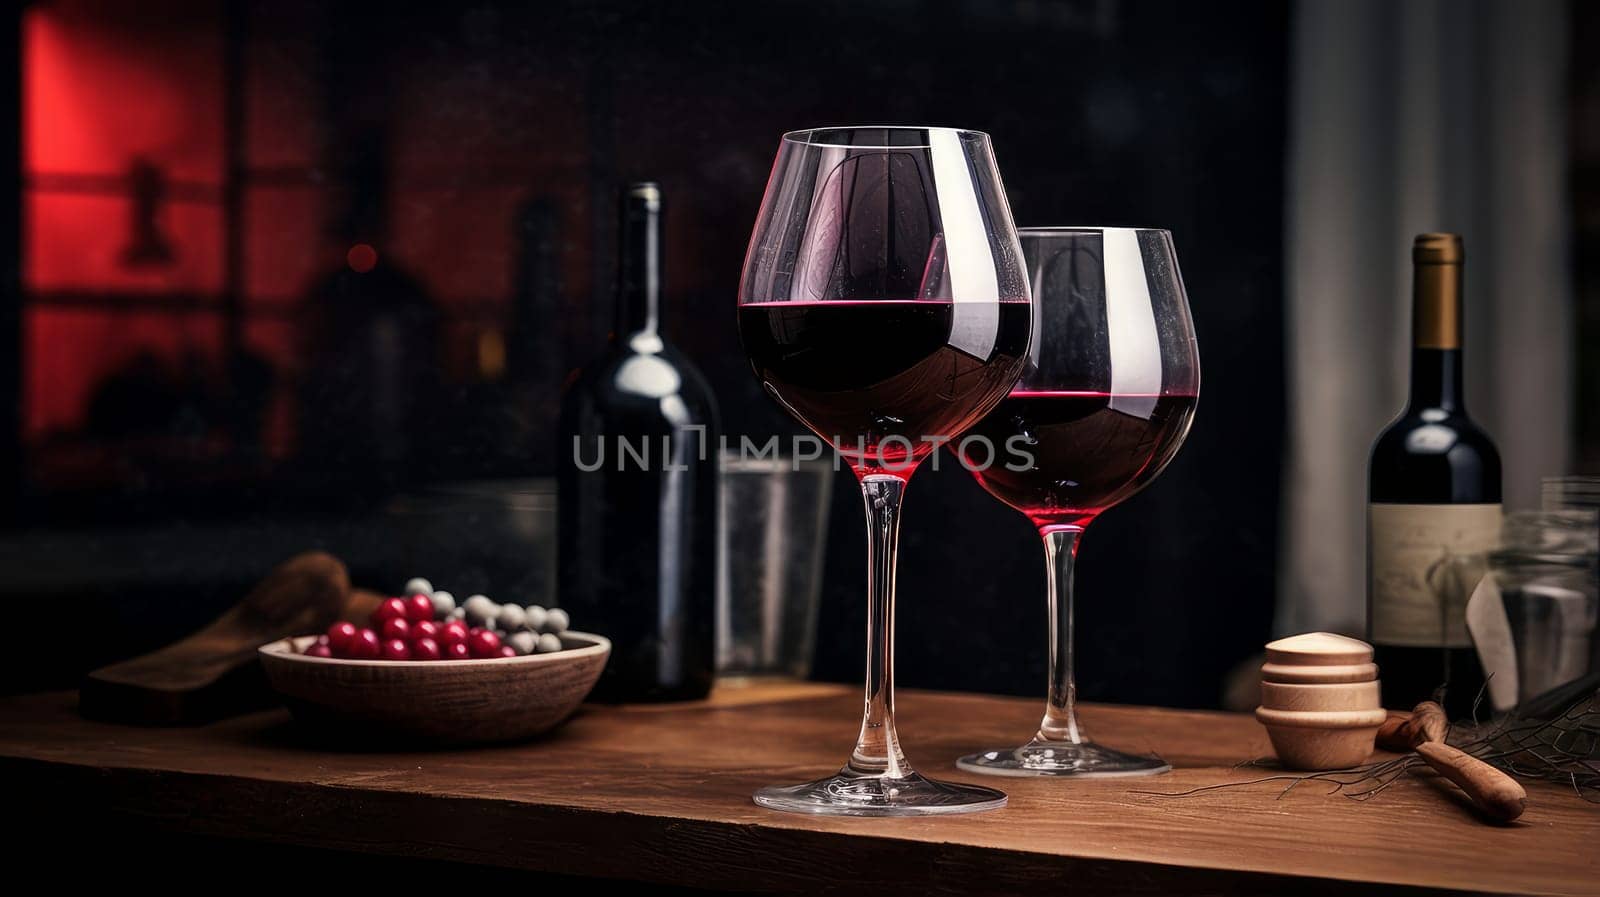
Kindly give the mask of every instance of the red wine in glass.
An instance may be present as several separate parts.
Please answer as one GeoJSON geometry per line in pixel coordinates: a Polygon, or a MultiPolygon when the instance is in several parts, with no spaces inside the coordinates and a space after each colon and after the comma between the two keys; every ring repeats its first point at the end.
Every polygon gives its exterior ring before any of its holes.
{"type": "Polygon", "coordinates": [[[969,433],[984,436],[998,453],[988,464],[987,449],[968,442],[962,460],[988,492],[1029,517],[1039,527],[1066,525],[1084,526],[1098,514],[1131,496],[1160,473],[1182,445],[1198,399],[1193,395],[1121,395],[1099,392],[1023,390],[1014,390],[969,433]]]}
{"type": "Polygon", "coordinates": [[[803,423],[833,444],[857,470],[899,473],[908,478],[918,462],[938,446],[938,438],[956,437],[982,416],[1009,387],[1028,346],[1030,308],[1025,299],[976,304],[934,300],[869,300],[865,301],[757,302],[739,306],[739,329],[744,348],[763,386],[803,423]]]}

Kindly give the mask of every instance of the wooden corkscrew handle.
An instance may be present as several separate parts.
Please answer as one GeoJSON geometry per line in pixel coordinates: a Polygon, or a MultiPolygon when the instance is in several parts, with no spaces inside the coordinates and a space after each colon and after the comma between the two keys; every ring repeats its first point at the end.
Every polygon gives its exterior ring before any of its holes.
{"type": "Polygon", "coordinates": [[[1441,706],[1431,700],[1426,700],[1412,709],[1410,715],[1395,712],[1378,730],[1378,747],[1402,753],[1413,750],[1439,774],[1455,783],[1489,818],[1505,822],[1516,819],[1528,802],[1528,793],[1516,780],[1472,755],[1445,744],[1445,735],[1450,729],[1450,720],[1441,706]]]}
{"type": "Polygon", "coordinates": [[[1416,753],[1436,771],[1462,789],[1485,814],[1496,820],[1506,822],[1516,819],[1524,812],[1527,795],[1523,786],[1501,771],[1468,754],[1441,742],[1424,742],[1415,746],[1416,753]]]}
{"type": "Polygon", "coordinates": [[[1409,715],[1391,712],[1392,714],[1379,729],[1376,738],[1379,747],[1401,753],[1411,752],[1418,744],[1434,742],[1444,743],[1448,729],[1448,720],[1441,705],[1432,701],[1425,701],[1418,704],[1409,715]]]}
{"type": "Polygon", "coordinates": [[[1497,821],[1510,821],[1520,817],[1525,807],[1526,791],[1516,780],[1490,765],[1445,743],[1449,721],[1441,705],[1432,701],[1418,703],[1409,715],[1395,713],[1381,726],[1377,736],[1377,746],[1398,752],[1415,751],[1430,767],[1462,789],[1484,814],[1497,821]]]}

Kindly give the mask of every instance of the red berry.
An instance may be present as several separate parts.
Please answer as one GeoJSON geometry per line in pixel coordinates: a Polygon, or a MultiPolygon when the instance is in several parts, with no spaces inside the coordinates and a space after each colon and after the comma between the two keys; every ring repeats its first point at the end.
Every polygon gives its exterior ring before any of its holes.
{"type": "Polygon", "coordinates": [[[430,620],[424,620],[410,625],[410,638],[414,641],[421,638],[438,639],[440,634],[440,628],[438,624],[430,620]]]}
{"type": "Polygon", "coordinates": [[[304,653],[307,656],[326,658],[331,658],[334,656],[329,646],[324,644],[314,644],[307,647],[304,653]]]}
{"type": "Polygon", "coordinates": [[[422,637],[414,640],[410,645],[411,658],[415,660],[431,661],[442,659],[444,655],[440,645],[435,639],[428,637],[422,637]]]}
{"type": "Polygon", "coordinates": [[[469,635],[469,631],[465,624],[459,621],[452,621],[440,628],[438,638],[442,645],[466,644],[469,635]]]}
{"type": "Polygon", "coordinates": [[[369,628],[359,630],[356,635],[354,644],[352,647],[350,657],[356,659],[377,659],[381,653],[381,640],[377,632],[369,628]]]}
{"type": "Polygon", "coordinates": [[[330,648],[336,657],[354,657],[353,652],[357,637],[358,629],[352,622],[336,622],[329,627],[326,634],[330,648]]]}
{"type": "Polygon", "coordinates": [[[445,646],[443,659],[450,660],[463,660],[468,659],[472,656],[465,642],[455,642],[445,646]]]}
{"type": "Polygon", "coordinates": [[[379,631],[383,639],[409,640],[411,636],[411,624],[404,618],[392,617],[383,621],[379,631]]]}
{"type": "Polygon", "coordinates": [[[499,656],[501,641],[495,633],[486,629],[475,628],[469,631],[467,643],[472,656],[478,658],[486,658],[499,656]]]}
{"type": "Polygon", "coordinates": [[[419,593],[411,596],[405,600],[406,617],[413,622],[430,621],[434,619],[434,610],[432,601],[428,595],[419,593]]]}
{"type": "Polygon", "coordinates": [[[374,626],[379,626],[386,620],[394,618],[404,618],[408,616],[406,604],[403,599],[395,597],[384,600],[372,614],[372,621],[374,626]]]}
{"type": "Polygon", "coordinates": [[[501,645],[499,649],[499,657],[514,657],[518,656],[516,651],[511,645],[501,645]]]}
{"type": "Polygon", "coordinates": [[[410,660],[410,649],[406,642],[400,639],[390,639],[383,642],[381,658],[388,661],[410,660]]]}

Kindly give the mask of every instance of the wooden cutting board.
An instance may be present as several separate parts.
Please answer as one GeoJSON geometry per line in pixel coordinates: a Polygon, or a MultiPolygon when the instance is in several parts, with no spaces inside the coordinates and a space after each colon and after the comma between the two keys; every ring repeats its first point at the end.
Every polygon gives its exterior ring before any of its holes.
{"type": "Polygon", "coordinates": [[[178,725],[197,724],[271,705],[274,701],[255,655],[258,646],[285,637],[320,632],[341,617],[364,621],[381,598],[373,593],[351,590],[345,565],[335,557],[324,552],[301,553],[277,566],[234,607],[195,634],[155,652],[98,669],[87,676],[80,689],[80,713],[95,719],[144,725],[178,725]]]}

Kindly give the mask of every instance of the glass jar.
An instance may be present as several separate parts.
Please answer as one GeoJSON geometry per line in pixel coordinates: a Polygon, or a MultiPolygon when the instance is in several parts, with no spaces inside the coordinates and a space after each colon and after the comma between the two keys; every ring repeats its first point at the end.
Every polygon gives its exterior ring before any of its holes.
{"type": "Polygon", "coordinates": [[[1508,513],[1502,528],[1502,547],[1489,555],[1489,565],[1500,591],[1512,635],[1517,667],[1517,698],[1520,702],[1589,673],[1594,662],[1596,622],[1600,612],[1600,591],[1597,587],[1597,557],[1600,553],[1600,522],[1592,509],[1508,513]]]}

